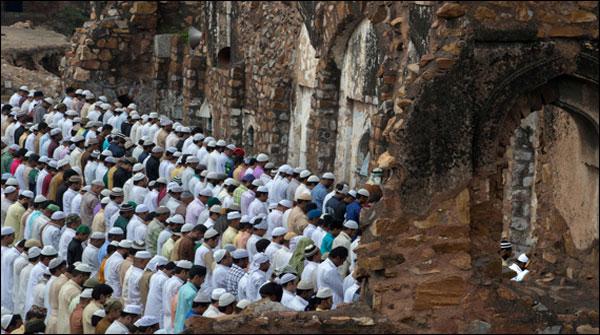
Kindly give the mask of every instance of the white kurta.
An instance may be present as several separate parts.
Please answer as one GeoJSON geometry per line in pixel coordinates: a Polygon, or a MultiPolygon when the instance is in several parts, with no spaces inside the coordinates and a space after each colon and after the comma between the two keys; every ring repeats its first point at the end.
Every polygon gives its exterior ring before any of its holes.
{"type": "Polygon", "coordinates": [[[27,285],[26,294],[24,308],[24,312],[27,313],[33,304],[34,296],[34,289],[43,276],[47,269],[47,267],[43,263],[39,262],[32,268],[27,285]]]}
{"type": "Polygon", "coordinates": [[[250,274],[248,282],[246,288],[246,299],[253,301],[257,301],[261,299],[259,292],[260,287],[267,281],[267,274],[263,271],[256,269],[250,274]]]}
{"type": "Polygon", "coordinates": [[[163,300],[162,298],[163,306],[163,318],[164,322],[163,326],[167,333],[173,332],[174,326],[171,317],[171,301],[173,297],[177,294],[179,289],[184,283],[184,281],[178,277],[174,275],[165,282],[163,290],[163,300]]]}
{"type": "Polygon", "coordinates": [[[65,229],[60,238],[59,246],[57,250],[58,250],[58,254],[61,259],[66,260],[67,258],[67,251],[69,243],[71,242],[76,233],[74,229],[69,227],[65,227],[65,229]]]}
{"type": "Polygon", "coordinates": [[[60,254],[59,244],[61,237],[61,229],[54,225],[55,224],[48,223],[45,227],[41,233],[42,243],[44,245],[49,245],[53,246],[57,251],[58,249],[60,254]]]}
{"type": "Polygon", "coordinates": [[[164,326],[163,311],[163,294],[162,294],[164,285],[169,278],[164,272],[159,270],[151,276],[149,284],[149,288],[147,297],[147,301],[144,314],[146,316],[153,316],[159,319],[161,328],[164,326]]]}
{"type": "Polygon", "coordinates": [[[307,282],[311,282],[313,285],[313,287],[316,287],[316,271],[318,267],[319,264],[315,262],[311,261],[307,261],[304,267],[303,271],[301,275],[301,280],[307,282]]]}
{"type": "Polygon", "coordinates": [[[294,293],[292,293],[285,289],[283,289],[283,293],[281,301],[281,304],[288,308],[289,308],[295,311],[304,311],[305,306],[301,304],[294,293]]]}
{"type": "Polygon", "coordinates": [[[121,297],[121,287],[119,279],[119,273],[120,267],[124,259],[120,253],[115,251],[107,260],[105,266],[104,271],[104,275],[107,283],[113,290],[113,297],[117,298],[121,297]]]}
{"type": "MultiPolygon", "coordinates": [[[[129,270],[131,270],[129,276],[125,285],[127,286],[127,296],[125,300],[126,304],[142,305],[142,309],[144,307],[141,303],[141,294],[139,286],[139,281],[144,271],[141,269],[134,266],[131,266],[129,270]]],[[[125,294],[125,287],[123,291],[125,294]]]]}
{"type": "Polygon", "coordinates": [[[15,261],[19,256],[20,254],[16,248],[12,247],[6,247],[2,246],[1,259],[1,282],[1,306],[2,306],[12,311],[13,305],[12,292],[14,275],[13,268],[15,261]]]}
{"type": "Polygon", "coordinates": [[[253,218],[260,214],[264,214],[266,217],[269,213],[268,212],[268,206],[267,202],[263,202],[258,199],[254,199],[250,204],[248,207],[248,217],[253,218]]]}
{"type": "Polygon", "coordinates": [[[222,288],[226,289],[226,280],[227,274],[230,268],[226,266],[221,264],[217,264],[215,268],[214,272],[212,276],[212,287],[213,289],[218,288],[222,288]]]}
{"type": "Polygon", "coordinates": [[[117,320],[116,320],[106,329],[105,334],[129,334],[129,329],[124,325],[117,320]]]}
{"type": "Polygon", "coordinates": [[[291,258],[293,254],[290,250],[290,249],[284,246],[283,246],[273,254],[272,265],[273,269],[281,269],[287,265],[288,265],[291,258]]]}
{"type": "Polygon", "coordinates": [[[316,290],[321,289],[319,288],[327,287],[331,289],[333,293],[333,302],[334,306],[336,306],[343,301],[343,283],[337,268],[333,262],[329,258],[320,264],[317,269],[317,285],[316,290]]]}
{"type": "Polygon", "coordinates": [[[99,270],[98,257],[99,249],[90,243],[89,243],[83,251],[82,256],[82,263],[88,264],[89,265],[94,269],[94,273],[98,271],[99,270]]]}

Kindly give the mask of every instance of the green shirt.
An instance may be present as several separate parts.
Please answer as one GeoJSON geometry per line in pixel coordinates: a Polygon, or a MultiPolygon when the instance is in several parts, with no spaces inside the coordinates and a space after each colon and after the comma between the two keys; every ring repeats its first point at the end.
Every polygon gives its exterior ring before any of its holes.
{"type": "Polygon", "coordinates": [[[127,233],[127,226],[129,221],[125,218],[123,216],[119,216],[115,222],[114,225],[114,227],[118,227],[122,229],[124,233],[125,237],[127,233]]]}
{"type": "Polygon", "coordinates": [[[249,189],[244,185],[242,184],[236,188],[233,193],[233,196],[234,204],[240,206],[241,201],[241,197],[243,193],[247,191],[249,189]]]}
{"type": "Polygon", "coordinates": [[[0,165],[1,165],[0,169],[2,174],[6,173],[10,173],[10,167],[12,163],[13,159],[13,157],[7,149],[2,155],[0,159],[0,165]]]}

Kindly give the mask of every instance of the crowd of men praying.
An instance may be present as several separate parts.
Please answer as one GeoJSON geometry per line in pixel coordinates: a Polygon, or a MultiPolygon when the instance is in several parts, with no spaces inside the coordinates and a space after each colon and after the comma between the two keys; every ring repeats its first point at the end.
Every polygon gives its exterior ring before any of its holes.
{"type": "Polygon", "coordinates": [[[81,89],[67,88],[63,99],[46,98],[42,91],[22,86],[2,108],[1,204],[2,242],[1,272],[2,332],[11,334],[34,333],[89,334],[178,333],[186,329],[193,318],[216,318],[241,312],[253,304],[261,304],[266,311],[315,311],[335,309],[342,304],[357,302],[361,290],[354,250],[360,242],[360,212],[368,203],[370,194],[364,187],[356,190],[330,172],[313,171],[284,164],[277,167],[266,153],[249,156],[240,145],[211,137],[203,129],[171,120],[154,112],[140,110],[135,103],[123,104],[81,89]]]}

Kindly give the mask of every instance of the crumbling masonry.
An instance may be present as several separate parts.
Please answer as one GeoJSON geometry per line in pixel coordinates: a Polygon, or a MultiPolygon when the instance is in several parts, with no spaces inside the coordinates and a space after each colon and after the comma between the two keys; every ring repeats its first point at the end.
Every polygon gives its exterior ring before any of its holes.
{"type": "MultiPolygon", "coordinates": [[[[77,31],[65,59],[64,80],[114,98],[134,98],[143,113],[155,111],[201,125],[208,132],[244,146],[250,153],[267,152],[278,163],[289,161],[316,171],[330,170],[355,186],[366,181],[370,170],[379,166],[384,172],[381,200],[364,212],[365,231],[359,251],[359,271],[365,272],[363,308],[344,308],[337,313],[323,313],[313,318],[292,313],[260,318],[245,316],[246,327],[255,331],[295,331],[314,332],[330,330],[424,332],[571,332],[598,331],[598,3],[593,1],[547,2],[434,2],[430,1],[380,2],[321,1],[299,2],[110,2],[77,31]],[[499,239],[508,238],[532,258],[530,281],[519,285],[500,278],[499,239]],[[186,32],[191,25],[203,33],[198,46],[191,50],[186,32]]],[[[194,331],[231,332],[240,319],[196,325],[194,331]]]]}

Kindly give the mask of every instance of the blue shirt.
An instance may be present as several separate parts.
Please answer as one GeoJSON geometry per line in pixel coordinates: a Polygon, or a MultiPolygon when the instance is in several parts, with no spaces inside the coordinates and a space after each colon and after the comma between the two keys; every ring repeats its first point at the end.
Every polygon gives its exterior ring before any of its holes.
{"type": "Polygon", "coordinates": [[[353,220],[360,224],[359,218],[361,209],[361,207],[358,201],[356,200],[346,206],[346,220],[353,220]]]}
{"type": "Polygon", "coordinates": [[[179,288],[178,294],[178,298],[175,316],[174,329],[175,333],[181,333],[184,329],[184,322],[189,311],[191,311],[193,302],[198,290],[194,284],[188,281],[188,282],[179,288]]]}
{"type": "Polygon", "coordinates": [[[119,158],[125,155],[125,152],[123,148],[118,145],[114,143],[111,143],[108,148],[113,154],[113,156],[119,158]]]}
{"type": "Polygon", "coordinates": [[[321,254],[329,253],[331,250],[334,239],[333,235],[329,232],[328,231],[324,237],[323,237],[321,245],[321,250],[320,248],[321,254]]]}
{"type": "Polygon", "coordinates": [[[311,192],[311,194],[313,201],[317,204],[317,208],[321,209],[322,207],[323,209],[323,202],[325,197],[328,193],[328,192],[324,185],[320,183],[316,186],[315,186],[311,192]]]}
{"type": "Polygon", "coordinates": [[[101,264],[103,260],[107,253],[107,248],[109,244],[109,240],[105,240],[104,244],[99,248],[98,255],[98,264],[101,264]]]}

